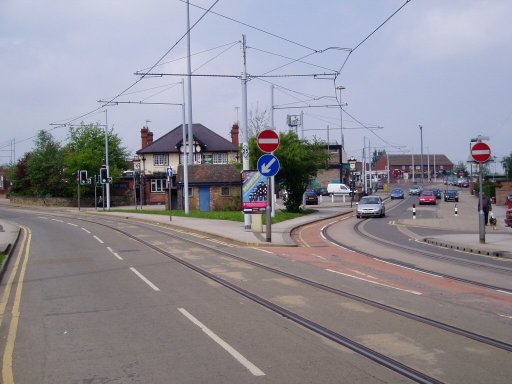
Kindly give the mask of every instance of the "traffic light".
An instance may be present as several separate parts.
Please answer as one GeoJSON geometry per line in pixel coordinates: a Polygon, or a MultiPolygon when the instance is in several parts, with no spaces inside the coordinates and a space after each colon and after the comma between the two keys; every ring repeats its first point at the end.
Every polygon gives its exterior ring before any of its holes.
{"type": "Polygon", "coordinates": [[[108,180],[107,173],[107,168],[101,168],[100,171],[100,183],[103,184],[107,184],[108,180]]]}
{"type": "Polygon", "coordinates": [[[79,173],[79,182],[82,186],[83,185],[88,183],[87,172],[86,170],[80,170],[79,173]]]}

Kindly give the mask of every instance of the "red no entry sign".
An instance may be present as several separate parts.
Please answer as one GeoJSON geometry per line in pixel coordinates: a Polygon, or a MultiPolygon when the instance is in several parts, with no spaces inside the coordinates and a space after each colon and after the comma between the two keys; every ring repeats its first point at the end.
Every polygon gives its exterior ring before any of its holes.
{"type": "Polygon", "coordinates": [[[273,130],[263,130],[258,134],[257,141],[258,146],[263,152],[270,153],[275,151],[279,146],[280,140],[279,136],[277,132],[273,130]]]}
{"type": "Polygon", "coordinates": [[[491,156],[491,150],[489,146],[485,143],[483,142],[477,142],[472,146],[471,151],[471,155],[476,162],[483,163],[489,161],[489,160],[491,156]]]}

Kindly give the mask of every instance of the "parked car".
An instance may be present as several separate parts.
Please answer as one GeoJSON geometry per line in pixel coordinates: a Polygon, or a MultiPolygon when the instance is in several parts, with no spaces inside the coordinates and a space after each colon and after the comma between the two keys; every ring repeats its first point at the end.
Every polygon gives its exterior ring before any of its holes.
{"type": "Polygon", "coordinates": [[[390,193],[390,197],[392,200],[395,199],[404,199],[404,191],[400,188],[394,188],[390,193]]]}
{"type": "Polygon", "coordinates": [[[306,205],[318,205],[318,196],[315,192],[311,190],[307,190],[304,194],[305,198],[305,201],[306,205]]]}
{"type": "Polygon", "coordinates": [[[420,185],[414,185],[410,187],[409,191],[409,195],[417,195],[419,196],[423,190],[423,187],[420,185]]]}
{"type": "Polygon", "coordinates": [[[433,188],[431,189],[434,194],[435,195],[437,199],[441,199],[442,197],[442,193],[440,189],[438,188],[433,188]]]}
{"type": "Polygon", "coordinates": [[[422,205],[426,205],[428,204],[432,205],[436,205],[437,199],[433,191],[429,190],[424,190],[426,191],[422,191],[419,198],[419,204],[422,205]]]}
{"type": "Polygon", "coordinates": [[[317,188],[315,191],[318,196],[329,196],[329,191],[328,193],[327,188],[317,188]]]}
{"type": "Polygon", "coordinates": [[[459,178],[457,182],[457,185],[460,187],[466,188],[469,187],[469,183],[467,179],[461,178],[459,178]]]}
{"type": "Polygon", "coordinates": [[[347,185],[339,183],[332,183],[327,185],[327,190],[329,194],[330,195],[350,195],[350,189],[347,185]]]}
{"type": "Polygon", "coordinates": [[[383,202],[380,196],[371,195],[369,196],[363,196],[357,204],[356,215],[357,218],[372,217],[385,217],[385,207],[383,202]]]}
{"type": "Polygon", "coordinates": [[[459,200],[459,195],[457,190],[445,190],[444,193],[444,200],[445,202],[450,201],[458,202],[459,200]]]}
{"type": "Polygon", "coordinates": [[[376,192],[378,190],[382,190],[384,189],[384,185],[383,182],[379,181],[375,184],[375,188],[376,192]]]}

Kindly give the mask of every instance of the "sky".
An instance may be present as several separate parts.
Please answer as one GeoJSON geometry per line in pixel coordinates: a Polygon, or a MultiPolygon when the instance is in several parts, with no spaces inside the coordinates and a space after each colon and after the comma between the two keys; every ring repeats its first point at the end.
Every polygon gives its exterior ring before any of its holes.
{"type": "MultiPolygon", "coordinates": [[[[279,132],[288,131],[287,115],[303,115],[303,131],[299,126],[298,133],[305,138],[341,143],[342,132],[347,155],[361,159],[364,146],[392,153],[420,153],[422,140],[424,154],[445,154],[455,164],[468,159],[471,139],[479,135],[487,136],[499,173],[502,157],[512,155],[512,48],[512,2],[508,0],[309,0],[192,0],[190,4],[192,91],[192,121],[206,126],[227,139],[232,125],[243,118],[241,74],[242,68],[241,36],[246,35],[247,97],[248,115],[274,111],[274,125],[279,132]],[[271,105],[271,85],[274,85],[274,109],[271,105]]],[[[0,164],[6,164],[32,150],[35,137],[40,130],[47,130],[62,144],[66,143],[70,126],[82,123],[106,124],[122,139],[122,143],[133,155],[141,146],[140,129],[147,124],[156,139],[183,123],[181,105],[183,101],[180,81],[187,72],[187,4],[182,0],[0,0],[0,115],[2,119],[0,139],[0,164]],[[98,100],[120,102],[108,106],[98,100]],[[137,76],[136,71],[154,75],[137,76]]]]}

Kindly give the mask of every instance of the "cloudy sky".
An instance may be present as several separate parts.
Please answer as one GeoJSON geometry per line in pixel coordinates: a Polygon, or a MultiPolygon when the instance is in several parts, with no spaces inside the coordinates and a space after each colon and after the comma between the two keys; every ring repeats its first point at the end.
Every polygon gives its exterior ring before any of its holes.
{"type": "MultiPolygon", "coordinates": [[[[243,33],[247,39],[247,71],[252,76],[248,86],[248,110],[270,111],[270,88],[274,84],[275,125],[279,131],[287,131],[286,116],[304,114],[304,137],[341,142],[340,110],[337,106],[338,86],[346,87],[341,93],[344,142],[348,154],[360,158],[364,144],[385,149],[390,153],[420,153],[420,128],[422,124],[424,153],[446,154],[454,163],[468,159],[470,139],[480,134],[490,137],[489,144],[498,160],[512,153],[512,48],[512,2],[508,0],[413,0],[404,5],[407,0],[278,0],[191,0],[190,19],[193,25],[213,5],[212,11],[201,19],[191,31],[192,70],[196,76],[192,78],[193,122],[201,123],[228,139],[231,124],[241,117],[241,54],[240,41],[243,33]]],[[[154,103],[182,103],[181,74],[186,73],[186,39],[180,40],[186,32],[186,3],[179,0],[0,0],[0,67],[1,163],[9,163],[15,150],[16,159],[32,149],[34,137],[40,129],[50,130],[56,139],[65,144],[68,130],[53,123],[105,123],[105,109],[97,100],[109,100],[154,103]],[[151,73],[175,74],[142,78],[133,73],[151,69],[151,73]]],[[[180,106],[124,103],[107,107],[108,123],[132,154],[140,148],[140,129],[147,123],[157,139],[182,122],[180,106]]]]}

